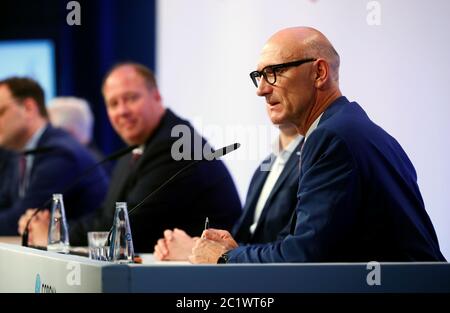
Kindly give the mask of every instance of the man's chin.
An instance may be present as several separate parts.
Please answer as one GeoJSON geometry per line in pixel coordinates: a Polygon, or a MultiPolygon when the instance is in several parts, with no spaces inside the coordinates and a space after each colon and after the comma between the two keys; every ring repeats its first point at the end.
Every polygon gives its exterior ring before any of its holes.
{"type": "Polygon", "coordinates": [[[275,115],[270,115],[270,119],[272,123],[272,124],[276,125],[280,125],[285,123],[286,122],[284,116],[277,115],[273,114],[275,115]]]}
{"type": "Polygon", "coordinates": [[[132,140],[123,139],[128,146],[136,145],[140,145],[140,143],[136,142],[138,141],[132,140]]]}
{"type": "Polygon", "coordinates": [[[122,140],[128,145],[130,146],[133,145],[138,145],[143,144],[140,139],[139,137],[131,136],[121,136],[122,140]]]}

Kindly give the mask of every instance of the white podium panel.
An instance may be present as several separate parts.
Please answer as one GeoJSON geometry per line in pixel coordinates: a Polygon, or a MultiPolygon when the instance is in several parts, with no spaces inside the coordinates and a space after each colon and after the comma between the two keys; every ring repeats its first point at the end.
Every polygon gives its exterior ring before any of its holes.
{"type": "Polygon", "coordinates": [[[0,243],[0,292],[35,292],[39,293],[82,292],[142,292],[165,293],[330,293],[381,293],[389,292],[402,293],[437,292],[450,292],[450,263],[369,263],[259,264],[192,265],[185,262],[154,262],[151,255],[142,255],[144,264],[118,265],[107,262],[95,261],[77,255],[65,255],[8,244],[0,243]]]}
{"type": "Polygon", "coordinates": [[[91,260],[85,257],[70,255],[66,255],[18,246],[4,243],[0,243],[0,292],[36,292],[40,293],[65,292],[101,292],[105,290],[112,291],[124,291],[128,290],[128,275],[127,266],[123,265],[114,265],[109,263],[91,260]],[[120,290],[114,290],[115,286],[120,286],[120,290]],[[110,278],[114,283],[110,285],[109,280],[110,278]],[[110,286],[109,290],[106,286],[110,286]]]}

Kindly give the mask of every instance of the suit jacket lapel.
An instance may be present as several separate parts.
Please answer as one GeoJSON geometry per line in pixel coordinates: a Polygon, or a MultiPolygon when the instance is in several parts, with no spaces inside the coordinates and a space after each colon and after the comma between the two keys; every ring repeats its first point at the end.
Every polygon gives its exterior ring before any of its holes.
{"type": "Polygon", "coordinates": [[[117,183],[111,185],[110,188],[115,188],[112,192],[115,201],[125,201],[125,197],[124,199],[123,196],[126,192],[126,187],[132,175],[130,169],[131,155],[127,155],[122,158],[117,165],[117,172],[113,173],[119,178],[114,179],[117,183]]]}
{"type": "MultiPolygon", "coordinates": [[[[255,173],[255,175],[250,185],[246,199],[244,210],[243,214],[236,224],[234,228],[234,233],[237,237],[241,232],[247,232],[249,227],[253,222],[253,218],[257,202],[265,181],[270,171],[262,171],[260,165],[255,173]]],[[[273,163],[274,158],[268,157],[262,164],[268,164],[269,160],[273,163]]]]}
{"type": "Polygon", "coordinates": [[[248,206],[246,202],[246,206],[252,208],[249,210],[247,210],[247,213],[252,215],[253,216],[257,202],[263,186],[267,178],[269,171],[262,171],[258,170],[257,177],[256,176],[252,188],[253,186],[252,191],[247,200],[248,202],[248,206]]]}
{"type": "MultiPolygon", "coordinates": [[[[326,120],[332,116],[338,111],[342,108],[343,105],[347,105],[350,103],[346,97],[345,96],[341,96],[334,101],[324,112],[319,122],[318,127],[326,120]]],[[[295,209],[294,211],[291,220],[290,230],[290,234],[294,234],[296,223],[297,217],[297,213],[295,209]]],[[[299,190],[301,188],[300,184],[299,186],[299,190]]],[[[301,171],[300,174],[302,174],[301,171]]]]}
{"type": "Polygon", "coordinates": [[[143,153],[139,160],[135,164],[131,164],[131,160],[132,156],[131,153],[125,156],[120,165],[120,170],[118,173],[120,176],[119,182],[116,189],[115,194],[119,198],[126,199],[130,188],[135,184],[141,167],[147,160],[154,157],[154,148],[158,143],[159,139],[167,137],[167,131],[172,129],[172,126],[176,124],[178,120],[171,110],[167,109],[165,114],[152,135],[147,139],[143,153]]]}
{"type": "Polygon", "coordinates": [[[259,220],[257,228],[255,230],[254,234],[256,234],[258,230],[263,223],[264,219],[267,214],[268,208],[273,198],[276,194],[281,188],[286,180],[293,171],[297,171],[299,174],[299,156],[298,154],[300,150],[301,146],[303,142],[303,138],[293,152],[289,158],[282,172],[276,182],[265,204],[259,220]]]}
{"type": "MultiPolygon", "coordinates": [[[[37,143],[36,148],[39,148],[45,146],[47,142],[48,138],[50,134],[53,130],[53,128],[48,124],[42,134],[37,143]]],[[[44,152],[43,154],[36,154],[34,157],[33,165],[30,170],[28,178],[28,183],[30,182],[32,177],[33,177],[35,169],[35,164],[40,162],[40,158],[46,157],[45,156],[44,152]]]]}
{"type": "Polygon", "coordinates": [[[153,156],[148,156],[152,153],[151,144],[147,144],[145,148],[143,153],[141,157],[133,164],[132,156],[131,153],[125,157],[123,162],[125,163],[122,168],[120,173],[121,177],[121,181],[120,186],[118,189],[118,195],[121,197],[126,198],[129,191],[135,183],[139,174],[140,169],[147,159],[151,158],[153,156]]]}

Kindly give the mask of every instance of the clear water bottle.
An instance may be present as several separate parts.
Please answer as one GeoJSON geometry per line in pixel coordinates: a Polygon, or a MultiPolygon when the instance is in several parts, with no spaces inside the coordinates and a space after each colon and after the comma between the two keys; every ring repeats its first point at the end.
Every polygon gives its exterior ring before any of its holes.
{"type": "Polygon", "coordinates": [[[69,239],[68,228],[66,219],[64,206],[62,194],[53,194],[53,198],[51,210],[50,222],[48,236],[48,241],[47,250],[60,253],[69,253],[69,239]]]}
{"type": "Polygon", "coordinates": [[[127,204],[124,202],[117,202],[111,238],[110,249],[110,258],[112,262],[119,263],[134,263],[134,251],[133,244],[128,215],[127,204]]]}

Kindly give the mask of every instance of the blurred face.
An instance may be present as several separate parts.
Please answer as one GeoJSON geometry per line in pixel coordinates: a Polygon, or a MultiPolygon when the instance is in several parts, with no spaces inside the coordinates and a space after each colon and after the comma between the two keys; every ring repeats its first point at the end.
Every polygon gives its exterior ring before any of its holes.
{"type": "MultiPolygon", "coordinates": [[[[276,81],[274,85],[268,83],[262,78],[257,90],[257,95],[266,98],[266,108],[272,123],[280,125],[287,124],[293,124],[297,127],[301,126],[305,121],[314,103],[315,92],[314,81],[313,62],[309,62],[301,65],[284,68],[276,71],[276,81]]],[[[263,49],[258,65],[257,70],[260,71],[266,66],[279,64],[301,60],[297,51],[279,43],[269,41],[263,49]]]]}
{"type": "Polygon", "coordinates": [[[0,146],[2,146],[11,149],[18,150],[22,149],[25,144],[26,140],[27,119],[24,106],[18,104],[18,100],[13,98],[7,85],[0,85],[0,146]]]}
{"type": "Polygon", "coordinates": [[[144,80],[131,66],[122,66],[113,71],[106,80],[103,88],[103,92],[110,121],[115,130],[128,145],[145,143],[148,138],[159,122],[159,116],[157,113],[162,107],[160,95],[157,88],[149,89],[144,80]]]}

